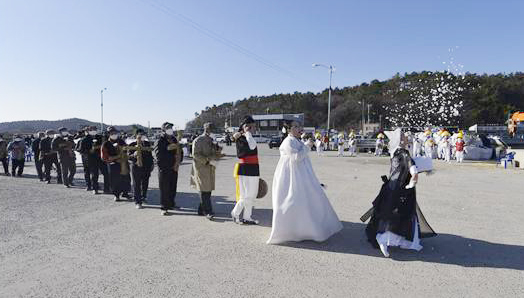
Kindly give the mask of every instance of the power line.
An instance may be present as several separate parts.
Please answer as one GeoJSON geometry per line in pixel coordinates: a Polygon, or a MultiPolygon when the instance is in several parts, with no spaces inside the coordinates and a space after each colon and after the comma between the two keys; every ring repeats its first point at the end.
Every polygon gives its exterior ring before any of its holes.
{"type": "Polygon", "coordinates": [[[294,73],[266,59],[230,40],[220,35],[205,27],[188,17],[175,11],[171,8],[164,4],[154,0],[146,1],[148,0],[141,0],[141,1],[162,12],[169,16],[174,18],[193,28],[194,29],[212,39],[256,61],[268,67],[289,77],[299,81],[304,84],[319,87],[317,84],[307,81],[294,73]]]}

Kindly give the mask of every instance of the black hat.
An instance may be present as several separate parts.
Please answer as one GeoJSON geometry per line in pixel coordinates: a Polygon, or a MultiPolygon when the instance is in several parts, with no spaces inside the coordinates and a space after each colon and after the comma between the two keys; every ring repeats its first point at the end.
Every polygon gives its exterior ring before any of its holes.
{"type": "Polygon", "coordinates": [[[246,124],[256,123],[255,122],[255,120],[249,115],[248,115],[244,117],[241,123],[240,127],[241,127],[246,124]]]}
{"type": "Polygon", "coordinates": [[[166,122],[162,124],[162,128],[164,131],[173,127],[173,124],[168,122],[166,122]]]}
{"type": "Polygon", "coordinates": [[[110,126],[107,128],[107,132],[111,134],[112,133],[118,133],[118,131],[114,126],[110,126]]]}

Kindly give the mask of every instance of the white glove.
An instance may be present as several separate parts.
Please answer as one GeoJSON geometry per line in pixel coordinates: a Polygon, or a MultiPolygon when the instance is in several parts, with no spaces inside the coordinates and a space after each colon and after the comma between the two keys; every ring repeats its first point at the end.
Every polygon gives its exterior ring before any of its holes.
{"type": "Polygon", "coordinates": [[[416,183],[413,179],[411,179],[409,184],[404,188],[406,189],[410,189],[414,187],[415,187],[416,183]]]}
{"type": "Polygon", "coordinates": [[[209,162],[209,166],[210,165],[214,167],[216,167],[217,161],[213,160],[210,160],[209,162]]]}

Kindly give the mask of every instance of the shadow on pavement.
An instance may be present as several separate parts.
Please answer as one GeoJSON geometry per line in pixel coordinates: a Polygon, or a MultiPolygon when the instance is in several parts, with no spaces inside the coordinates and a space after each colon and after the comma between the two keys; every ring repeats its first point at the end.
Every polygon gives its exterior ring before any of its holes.
{"type": "MultiPolygon", "coordinates": [[[[414,261],[445,264],[455,265],[466,267],[499,268],[520,270],[524,270],[524,246],[495,243],[481,240],[473,239],[451,234],[440,234],[432,238],[422,239],[423,250],[419,252],[390,247],[390,258],[397,261],[414,261]]],[[[322,243],[317,243],[312,241],[294,242],[283,244],[283,246],[340,253],[355,254],[376,257],[383,257],[381,253],[378,249],[374,249],[367,241],[365,234],[365,224],[361,223],[343,222],[343,230],[326,241],[322,243]]]]}
{"type": "MultiPolygon", "coordinates": [[[[196,192],[192,193],[182,192],[177,192],[175,199],[176,205],[180,208],[176,210],[181,212],[178,214],[197,215],[198,207],[200,203],[200,194],[196,192]]],[[[211,199],[214,211],[217,217],[228,217],[231,211],[234,206],[234,202],[227,200],[227,196],[218,196],[212,195],[211,199]]],[[[145,208],[153,208],[160,209],[160,191],[158,188],[148,189],[147,198],[147,204],[143,204],[145,208]]]]}

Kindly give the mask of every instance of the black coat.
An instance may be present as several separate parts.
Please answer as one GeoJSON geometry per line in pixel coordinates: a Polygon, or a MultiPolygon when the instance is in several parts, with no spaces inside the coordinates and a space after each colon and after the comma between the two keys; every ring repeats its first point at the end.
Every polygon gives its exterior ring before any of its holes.
{"type": "Polygon", "coordinates": [[[39,160],[40,156],[40,141],[42,141],[38,138],[37,138],[33,140],[31,144],[31,147],[35,157],[35,160],[39,160]]]}
{"type": "Polygon", "coordinates": [[[373,213],[366,229],[368,240],[376,247],[378,247],[376,240],[377,233],[383,233],[389,231],[404,237],[408,240],[413,241],[415,219],[419,224],[419,238],[436,236],[436,234],[426,221],[416,201],[416,192],[415,187],[408,189],[404,188],[410,183],[411,176],[409,169],[414,163],[408,151],[400,148],[395,151],[394,155],[391,159],[391,165],[389,178],[384,182],[378,195],[373,202],[373,213]]]}
{"type": "Polygon", "coordinates": [[[45,137],[45,138],[41,140],[39,146],[41,155],[49,155],[53,153],[55,153],[52,149],[52,140],[54,140],[50,137],[45,137]]]}
{"type": "Polygon", "coordinates": [[[166,171],[173,170],[174,166],[180,161],[179,149],[172,150],[168,150],[168,145],[173,143],[178,144],[177,138],[173,136],[169,136],[166,134],[162,134],[160,138],[155,142],[154,149],[154,153],[156,158],[156,162],[160,171],[166,171]]]}
{"type": "MultiPolygon", "coordinates": [[[[154,166],[154,161],[153,157],[152,150],[142,150],[142,153],[143,167],[152,171],[154,166]]],[[[130,155],[129,159],[135,167],[137,162],[137,158],[133,156],[133,155],[136,150],[131,149],[128,154],[130,155]]],[[[143,141],[142,144],[143,147],[152,149],[151,144],[151,143],[147,141],[143,141]]],[[[137,142],[132,142],[132,143],[127,146],[133,147],[137,146],[137,142]]]]}

